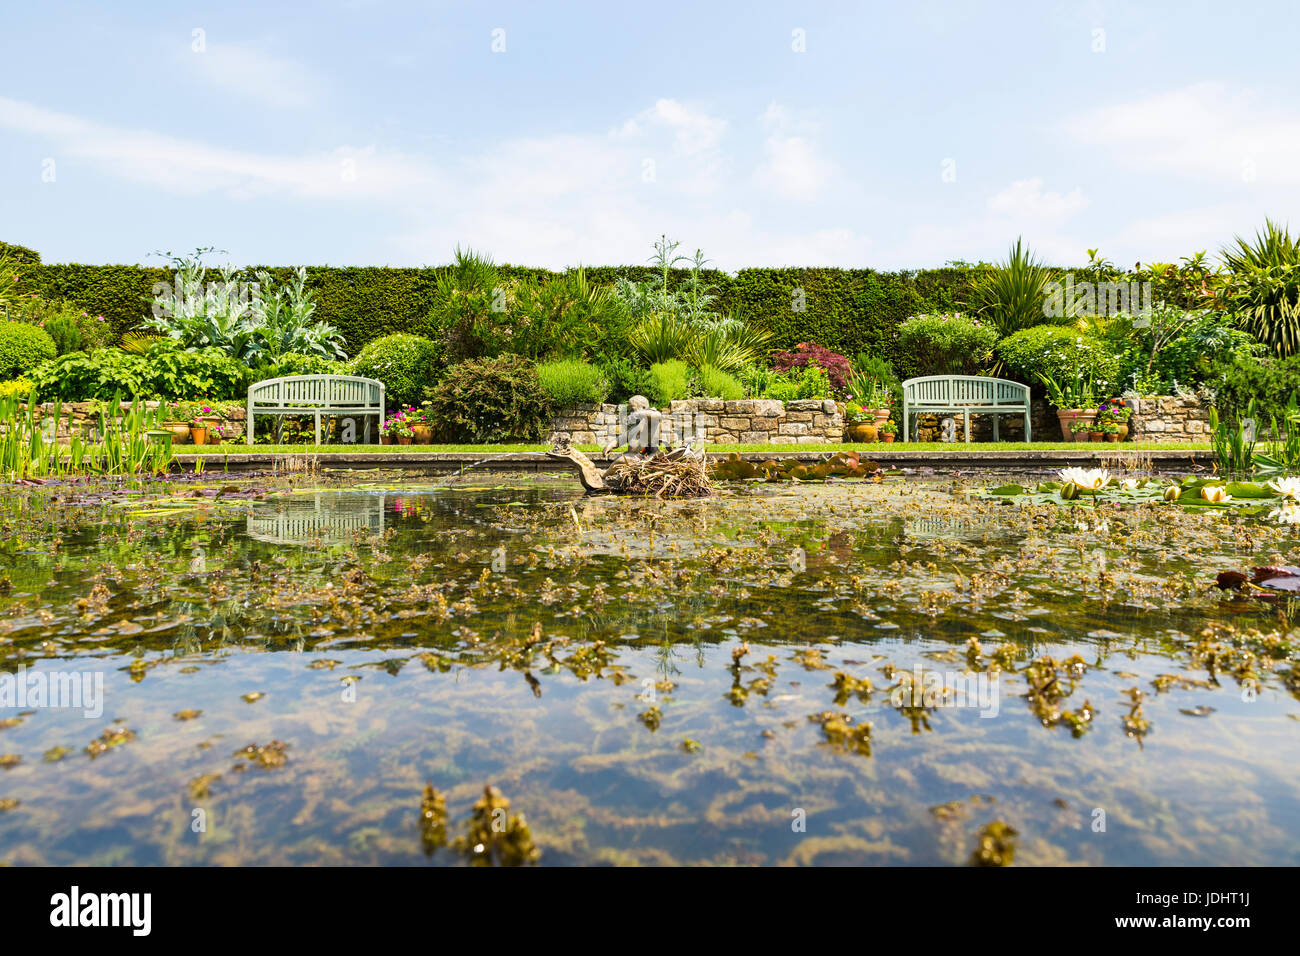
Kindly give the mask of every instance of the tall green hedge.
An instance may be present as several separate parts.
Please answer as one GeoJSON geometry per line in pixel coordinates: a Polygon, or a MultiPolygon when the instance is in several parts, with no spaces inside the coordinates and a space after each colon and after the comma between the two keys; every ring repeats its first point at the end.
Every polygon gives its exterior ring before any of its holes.
{"type": "MultiPolygon", "coordinates": [[[[903,376],[912,371],[910,357],[900,352],[896,338],[897,324],[915,312],[956,309],[976,274],[968,268],[950,267],[916,271],[882,272],[869,269],[807,268],[746,268],[734,276],[719,272],[708,272],[707,279],[718,287],[718,308],[773,331],[774,349],[789,349],[807,340],[844,353],[870,352],[888,358],[903,376]]],[[[427,319],[437,275],[437,268],[341,267],[307,267],[308,284],[318,296],[317,317],[338,327],[346,337],[348,353],[354,356],[367,342],[395,332],[430,335],[427,319]]],[[[123,265],[38,264],[28,267],[21,281],[26,290],[73,301],[94,314],[105,314],[119,333],[136,328],[148,311],[153,284],[172,281],[169,268],[123,265]]],[[[610,285],[621,276],[643,281],[654,273],[650,267],[587,267],[589,281],[610,285]]],[[[543,277],[556,274],[542,269],[506,265],[498,268],[504,278],[543,277]]],[[[287,280],[291,270],[287,267],[263,267],[279,280],[287,280]]]]}

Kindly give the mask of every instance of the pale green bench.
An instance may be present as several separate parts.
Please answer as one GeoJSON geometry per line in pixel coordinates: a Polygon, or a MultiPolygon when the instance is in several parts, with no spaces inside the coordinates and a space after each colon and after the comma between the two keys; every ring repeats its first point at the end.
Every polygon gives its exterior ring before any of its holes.
{"type": "Polygon", "coordinates": [[[254,442],[254,419],[256,415],[313,415],[315,423],[315,445],[321,445],[321,416],[360,417],[364,419],[364,443],[370,444],[370,416],[375,416],[381,424],[385,413],[385,389],[383,383],[373,379],[339,375],[306,375],[275,378],[258,382],[249,387],[247,398],[247,444],[254,442]]]}
{"type": "Polygon", "coordinates": [[[999,440],[999,417],[1004,414],[1023,414],[1025,429],[1025,442],[1031,441],[1031,410],[1029,385],[983,376],[929,376],[909,379],[902,383],[903,403],[903,435],[906,442],[911,434],[919,438],[919,414],[964,413],[965,439],[969,444],[971,434],[970,413],[993,414],[993,441],[999,440]],[[916,431],[912,432],[911,415],[918,416],[916,431]]]}

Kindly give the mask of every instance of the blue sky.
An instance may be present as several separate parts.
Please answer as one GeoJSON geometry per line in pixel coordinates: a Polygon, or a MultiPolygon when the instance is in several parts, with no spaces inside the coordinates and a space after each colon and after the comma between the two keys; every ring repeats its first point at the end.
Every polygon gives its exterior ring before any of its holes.
{"type": "Polygon", "coordinates": [[[643,262],[661,231],[730,270],[749,265],[934,266],[953,259],[999,259],[1018,234],[1051,262],[1080,264],[1091,246],[1118,262],[1169,261],[1255,230],[1267,215],[1300,226],[1300,112],[1293,63],[1300,5],[1292,2],[712,3],[429,3],[428,2],[30,4],[7,8],[0,49],[0,238],[37,248],[46,261],[151,263],[150,252],[216,245],[238,264],[440,265],[458,243],[486,250],[500,262],[552,266],[643,262]]]}

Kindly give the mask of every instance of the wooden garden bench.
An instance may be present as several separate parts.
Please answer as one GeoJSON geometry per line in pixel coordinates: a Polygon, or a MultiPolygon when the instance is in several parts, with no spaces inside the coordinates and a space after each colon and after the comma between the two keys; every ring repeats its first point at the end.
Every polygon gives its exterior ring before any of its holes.
{"type": "Polygon", "coordinates": [[[383,383],[373,379],[339,375],[304,375],[270,379],[258,382],[249,387],[247,401],[247,444],[254,444],[254,415],[313,415],[315,422],[315,445],[321,444],[321,417],[334,415],[364,418],[364,443],[370,443],[370,416],[374,415],[381,424],[385,413],[385,392],[383,383]]]}
{"type": "Polygon", "coordinates": [[[919,439],[919,414],[963,412],[965,427],[965,440],[969,444],[971,435],[970,417],[972,412],[993,414],[993,441],[999,440],[999,416],[1014,413],[1024,415],[1026,443],[1031,441],[1030,386],[1001,379],[979,376],[930,376],[909,379],[902,383],[904,440],[910,440],[912,415],[918,415],[916,435],[919,439]]]}

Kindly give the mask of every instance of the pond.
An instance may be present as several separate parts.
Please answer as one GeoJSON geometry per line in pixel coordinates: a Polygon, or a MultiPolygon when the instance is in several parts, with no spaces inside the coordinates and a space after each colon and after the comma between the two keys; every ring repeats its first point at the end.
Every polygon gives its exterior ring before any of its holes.
{"type": "Polygon", "coordinates": [[[457,864],[487,861],[466,831],[487,785],[500,789],[524,858],[546,863],[967,864],[983,845],[983,862],[1132,865],[1300,864],[1300,682],[1285,605],[1226,595],[1213,586],[1218,570],[1300,563],[1297,529],[1240,514],[1094,502],[1073,506],[983,500],[954,478],[729,485],[713,499],[673,502],[583,495],[568,477],[471,476],[458,480],[216,478],[153,484],[67,483],[7,489],[0,521],[0,862],[15,864],[457,864]],[[70,706],[66,694],[75,675],[85,693],[70,706]]]}

